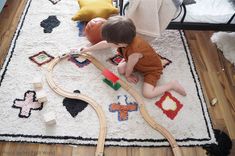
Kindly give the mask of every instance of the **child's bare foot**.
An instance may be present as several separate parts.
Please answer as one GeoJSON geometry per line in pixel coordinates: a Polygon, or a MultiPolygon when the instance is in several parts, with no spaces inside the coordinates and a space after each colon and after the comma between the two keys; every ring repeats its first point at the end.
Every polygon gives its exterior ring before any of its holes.
{"type": "Polygon", "coordinates": [[[175,91],[183,96],[186,96],[187,95],[184,89],[179,83],[179,82],[175,80],[173,81],[172,82],[174,92],[175,91]]]}

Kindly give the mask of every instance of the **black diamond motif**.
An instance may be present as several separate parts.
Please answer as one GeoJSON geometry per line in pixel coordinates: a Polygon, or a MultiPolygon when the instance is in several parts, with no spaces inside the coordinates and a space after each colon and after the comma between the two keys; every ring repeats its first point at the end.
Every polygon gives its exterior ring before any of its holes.
{"type": "Polygon", "coordinates": [[[58,26],[59,26],[60,22],[57,18],[56,16],[49,16],[47,19],[43,20],[40,24],[40,26],[44,28],[44,33],[51,33],[53,29],[54,28],[58,26]]]}
{"type": "MultiPolygon", "coordinates": [[[[78,113],[83,111],[88,105],[88,103],[82,100],[75,99],[65,98],[64,98],[63,102],[63,106],[65,106],[67,111],[71,114],[72,117],[76,117],[78,113]]],[[[79,90],[75,90],[74,93],[80,93],[80,91],[79,90]]]]}

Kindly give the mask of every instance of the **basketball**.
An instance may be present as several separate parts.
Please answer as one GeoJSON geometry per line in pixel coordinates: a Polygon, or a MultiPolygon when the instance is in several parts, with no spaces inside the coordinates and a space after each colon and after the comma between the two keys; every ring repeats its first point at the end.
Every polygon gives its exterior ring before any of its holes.
{"type": "Polygon", "coordinates": [[[95,18],[89,21],[86,26],[85,29],[85,34],[88,40],[93,44],[95,44],[101,41],[102,41],[101,30],[103,23],[107,22],[106,21],[106,19],[98,17],[96,18],[95,18]]]}

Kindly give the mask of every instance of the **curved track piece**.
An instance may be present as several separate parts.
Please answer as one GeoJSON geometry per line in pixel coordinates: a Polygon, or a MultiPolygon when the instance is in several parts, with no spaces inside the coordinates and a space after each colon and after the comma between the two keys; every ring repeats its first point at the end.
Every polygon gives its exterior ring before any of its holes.
{"type": "Polygon", "coordinates": [[[52,71],[55,65],[62,60],[62,59],[67,57],[69,55],[65,54],[52,60],[50,64],[48,65],[47,70],[46,79],[50,87],[58,94],[64,97],[70,98],[73,99],[79,99],[85,101],[91,105],[96,112],[98,116],[100,125],[100,128],[98,141],[95,155],[98,156],[103,156],[104,146],[106,134],[106,122],[104,113],[100,105],[99,105],[92,99],[84,95],[70,92],[64,90],[55,84],[52,77],[52,71]]]}
{"type": "MultiPolygon", "coordinates": [[[[159,132],[167,139],[171,146],[174,156],[182,156],[182,155],[181,151],[174,138],[164,127],[159,124],[150,116],[145,107],[145,104],[143,100],[139,94],[129,85],[124,81],[120,79],[116,82],[119,82],[123,88],[133,96],[139,105],[140,107],[140,111],[142,116],[145,120],[151,127],[159,132]]],[[[96,67],[102,71],[106,69],[101,63],[92,56],[87,53],[82,53],[84,54],[77,54],[91,61],[96,67]]]]}

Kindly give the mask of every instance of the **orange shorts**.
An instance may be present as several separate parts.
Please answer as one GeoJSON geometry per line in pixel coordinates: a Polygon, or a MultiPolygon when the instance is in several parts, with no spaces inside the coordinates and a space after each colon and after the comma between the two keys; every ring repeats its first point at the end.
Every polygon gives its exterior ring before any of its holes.
{"type": "Polygon", "coordinates": [[[155,87],[157,83],[157,81],[160,79],[160,75],[162,74],[156,73],[150,73],[145,75],[144,76],[144,82],[150,84],[155,87]]]}

